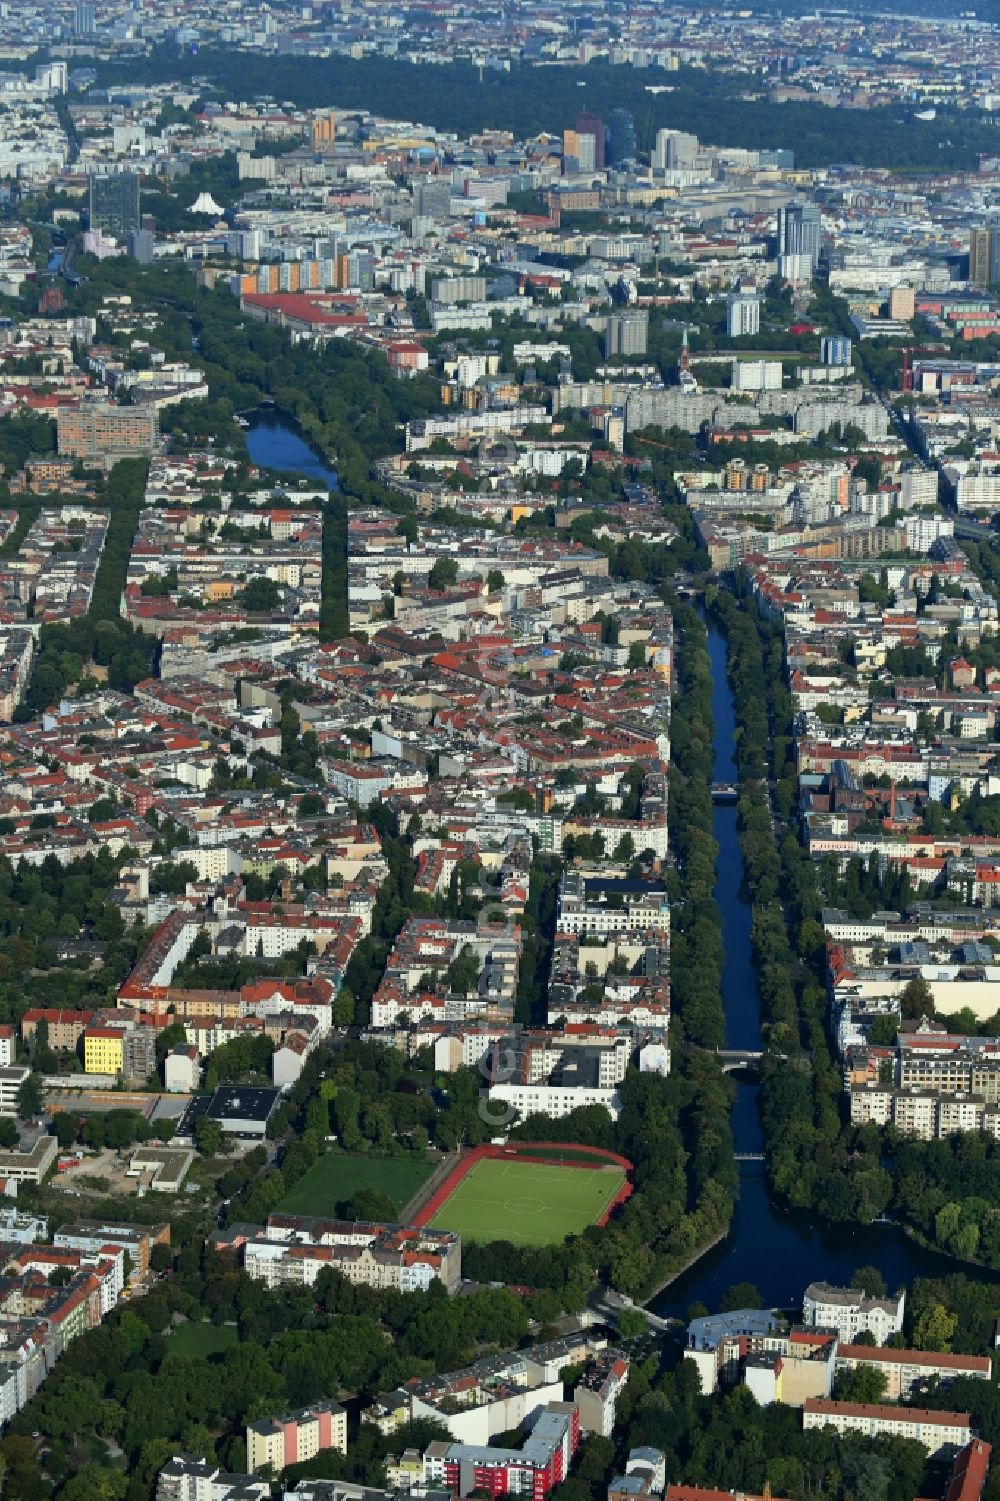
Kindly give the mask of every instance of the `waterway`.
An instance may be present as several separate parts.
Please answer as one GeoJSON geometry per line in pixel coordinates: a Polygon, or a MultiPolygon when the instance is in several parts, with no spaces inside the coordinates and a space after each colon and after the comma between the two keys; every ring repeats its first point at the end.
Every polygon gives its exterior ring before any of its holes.
{"type": "Polygon", "coordinates": [[[253,415],[246,437],[249,456],[254,464],[280,472],[299,476],[311,482],[339,489],[338,476],[304,437],[295,423],[274,410],[262,409],[253,415]]]}
{"type": "MultiPolygon", "coordinates": [[[[843,1285],[859,1264],[877,1265],[891,1289],[920,1276],[940,1275],[960,1265],[921,1246],[894,1225],[832,1225],[807,1212],[787,1209],[771,1200],[762,1162],[740,1163],[740,1194],[728,1237],[664,1289],[651,1306],[659,1315],[681,1315],[696,1299],[716,1312],[722,1292],[743,1279],[757,1285],[767,1305],[785,1308],[800,1305],[803,1290],[810,1281],[820,1279],[843,1285]]],[[[716,896],[723,922],[725,953],[722,983],[727,1047],[754,1050],[761,1048],[761,1003],[751,951],[751,909],[742,893],[744,867],[738,837],[737,811],[734,805],[715,805],[713,825],[718,848],[716,896]]],[[[726,645],[718,630],[710,624],[708,643],[713,677],[714,779],[725,783],[736,780],[734,703],[726,677],[726,645]]],[[[759,1087],[755,1082],[737,1081],[732,1119],[736,1152],[763,1152],[763,1135],[758,1108],[759,1087]]]]}

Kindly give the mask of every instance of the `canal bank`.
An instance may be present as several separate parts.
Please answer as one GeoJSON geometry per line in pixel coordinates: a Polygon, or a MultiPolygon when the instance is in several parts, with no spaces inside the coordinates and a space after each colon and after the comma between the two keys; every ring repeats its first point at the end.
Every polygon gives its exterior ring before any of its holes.
{"type": "MultiPolygon", "coordinates": [[[[876,1265],[892,1289],[919,1276],[937,1276],[969,1268],[922,1245],[894,1225],[837,1224],[772,1201],[763,1162],[745,1161],[739,1163],[739,1196],[728,1234],[675,1277],[649,1304],[661,1316],[680,1316],[696,1300],[717,1311],[722,1293],[738,1281],[755,1283],[769,1306],[791,1308],[800,1305],[803,1289],[813,1279],[845,1284],[858,1265],[876,1265]]],[[[761,1002],[751,950],[751,907],[743,896],[744,870],[736,805],[718,802],[713,812],[713,833],[718,846],[715,895],[722,920],[725,950],[722,983],[727,1049],[757,1051],[761,1046],[761,1002]]],[[[735,707],[726,674],[727,644],[714,623],[708,622],[708,647],[711,665],[714,730],[714,782],[735,781],[735,707]]],[[[736,1074],[732,1123],[735,1152],[739,1155],[764,1153],[764,1142],[758,1103],[760,1086],[745,1075],[736,1074]]]]}

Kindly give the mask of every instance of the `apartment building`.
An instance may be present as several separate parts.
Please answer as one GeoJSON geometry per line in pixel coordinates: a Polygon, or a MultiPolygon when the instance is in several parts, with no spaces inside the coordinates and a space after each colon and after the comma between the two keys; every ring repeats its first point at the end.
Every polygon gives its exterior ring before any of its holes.
{"type": "Polygon", "coordinates": [[[593,885],[581,870],[567,869],[560,883],[557,929],[560,933],[602,936],[621,933],[652,931],[669,933],[670,913],[665,891],[652,885],[643,889],[610,895],[594,892],[593,885]]]}
{"type": "Polygon", "coordinates": [[[613,1434],[617,1401],[628,1380],[630,1362],[620,1351],[610,1349],[601,1353],[590,1365],[574,1389],[573,1399],[579,1411],[580,1428],[585,1433],[596,1433],[608,1438],[613,1434]]]}
{"type": "Polygon", "coordinates": [[[455,1441],[482,1446],[501,1434],[531,1423],[550,1402],[563,1400],[565,1393],[561,1374],[567,1366],[587,1367],[607,1350],[607,1338],[588,1330],[520,1350],[484,1356],[460,1370],[412,1378],[391,1392],[380,1394],[362,1415],[364,1421],[373,1423],[387,1437],[414,1419],[429,1418],[443,1425],[455,1441]]]}
{"type": "Polygon", "coordinates": [[[857,1289],[837,1287],[824,1282],[814,1282],[806,1288],[803,1299],[803,1323],[806,1328],[835,1332],[839,1338],[847,1343],[855,1342],[860,1332],[869,1331],[878,1346],[883,1346],[891,1335],[901,1332],[905,1305],[905,1288],[893,1296],[881,1298],[871,1297],[857,1289]]]}
{"type": "Polygon", "coordinates": [[[4,1264],[4,1274],[26,1278],[35,1275],[47,1280],[57,1273],[69,1280],[85,1272],[90,1273],[99,1283],[99,1305],[102,1318],[115,1307],[123,1291],[125,1279],[125,1254],[122,1247],[108,1244],[92,1252],[71,1250],[42,1243],[34,1243],[9,1255],[4,1264]]]}
{"type": "Polygon", "coordinates": [[[945,1494],[945,1501],[980,1501],[990,1469],[991,1446],[982,1439],[974,1438],[954,1459],[945,1494]]]}
{"type": "Polygon", "coordinates": [[[29,627],[9,626],[0,630],[0,719],[7,721],[12,720],[28,682],[35,649],[35,638],[29,627]]]}
{"type": "Polygon", "coordinates": [[[915,1087],[941,1093],[969,1092],[981,1095],[992,1102],[1000,1101],[1000,1041],[992,1037],[974,1037],[921,1028],[914,1032],[901,1032],[897,1039],[896,1082],[901,1088],[915,1087]]]}
{"type": "Polygon", "coordinates": [[[580,1440],[580,1415],[574,1403],[551,1402],[538,1417],[521,1449],[449,1442],[442,1440],[432,1442],[424,1453],[424,1481],[429,1484],[444,1484],[453,1494],[468,1495],[473,1491],[484,1491],[491,1497],[528,1493],[536,1501],[541,1501],[568,1476],[571,1461],[580,1440]]]}
{"type": "MultiPolygon", "coordinates": [[[[248,1275],[273,1287],[284,1285],[312,1285],[324,1266],[333,1267],[354,1283],[378,1289],[394,1288],[403,1291],[425,1290],[435,1281],[441,1281],[449,1292],[456,1290],[461,1277],[461,1236],[418,1227],[359,1222],[340,1222],[285,1215],[271,1215],[266,1226],[253,1236],[243,1237],[235,1244],[243,1250],[243,1263],[248,1275]]],[[[234,1244],[224,1238],[218,1243],[234,1244]]]]}
{"type": "Polygon", "coordinates": [[[122,1077],[143,1082],[155,1071],[157,1064],[155,1047],[156,1037],[159,1028],[152,1018],[133,1016],[126,1013],[112,1022],[105,1020],[87,1027],[83,1033],[84,1072],[88,1074],[122,1077]]]}
{"type": "Polygon", "coordinates": [[[128,1253],[132,1268],[132,1281],[142,1280],[149,1268],[151,1252],[154,1244],[170,1244],[170,1227],[167,1222],[143,1227],[110,1222],[82,1221],[57,1231],[53,1239],[53,1245],[93,1254],[108,1246],[118,1246],[128,1253]]]}
{"type": "Polygon", "coordinates": [[[78,407],[59,407],[57,414],[57,440],[59,453],[108,466],[118,458],[151,454],[158,442],[158,418],[156,409],[151,406],[115,406],[106,402],[85,402],[78,407]]]}
{"type": "Polygon", "coordinates": [[[970,1414],[934,1411],[917,1408],[897,1407],[881,1404],[862,1404],[811,1397],[803,1406],[803,1427],[805,1431],[832,1426],[840,1435],[855,1433],[874,1438],[883,1436],[907,1438],[920,1443],[931,1458],[951,1458],[967,1445],[973,1437],[970,1414]]]}
{"type": "Polygon", "coordinates": [[[624,1080],[635,1043],[630,1035],[591,1025],[573,1025],[548,1033],[535,1032],[515,1034],[501,1040],[490,1052],[488,1077],[490,1099],[506,1104],[523,1118],[538,1113],[558,1120],[580,1106],[599,1105],[617,1120],[622,1105],[617,1086],[624,1080]]]}
{"type": "Polygon", "coordinates": [[[798,1329],[782,1333],[773,1315],[761,1311],[739,1310],[734,1313],[696,1319],[689,1325],[686,1355],[698,1368],[703,1393],[709,1394],[742,1381],[748,1386],[761,1406],[777,1401],[799,1408],[809,1396],[829,1396],[833,1388],[836,1335],[798,1329]]]}
{"type": "Polygon", "coordinates": [[[992,1373],[992,1363],[989,1357],[964,1355],[916,1350],[877,1348],[861,1345],[839,1344],[834,1355],[835,1372],[856,1370],[861,1365],[868,1365],[884,1376],[886,1381],[885,1398],[892,1401],[907,1401],[916,1385],[933,1377],[943,1386],[960,1376],[990,1381],[992,1373]]]}
{"type": "Polygon", "coordinates": [[[84,1067],[86,1073],[113,1076],[121,1075],[124,1067],[124,1029],[116,1027],[92,1027],[84,1034],[84,1067]]]}
{"type": "Polygon", "coordinates": [[[600,1087],[581,1082],[574,1075],[574,1081],[569,1085],[557,1083],[531,1085],[503,1084],[490,1087],[489,1097],[514,1115],[523,1120],[533,1115],[543,1115],[550,1119],[562,1119],[577,1109],[596,1106],[605,1109],[613,1120],[617,1120],[623,1106],[617,1089],[600,1087]]]}
{"type": "Polygon", "coordinates": [[[640,1029],[645,1028],[665,1046],[664,1072],[669,1072],[670,1062],[666,1040],[670,1014],[670,971],[669,938],[662,930],[610,936],[593,945],[557,928],[550,971],[547,1018],[550,1025],[565,1021],[564,1031],[572,1027],[598,1026],[612,1030],[624,1025],[630,1028],[635,1039],[640,1029]]]}
{"type": "Polygon", "coordinates": [[[20,1212],[13,1206],[0,1208],[0,1243],[5,1245],[28,1244],[44,1240],[46,1233],[47,1221],[28,1212],[20,1212]]]}
{"type": "Polygon", "coordinates": [[[70,1343],[81,1334],[96,1327],[115,1304],[121,1289],[124,1258],[119,1249],[104,1247],[92,1253],[67,1251],[51,1244],[19,1239],[19,1249],[9,1248],[4,1262],[0,1304],[0,1424],[5,1424],[29,1402],[70,1343]],[[57,1271],[60,1275],[55,1286],[48,1278],[57,1271]]]}
{"type": "Polygon", "coordinates": [[[375,1028],[392,1027],[404,1012],[412,1022],[425,1018],[457,1022],[481,1017],[487,1021],[512,1020],[521,947],[520,932],[505,925],[446,921],[439,918],[411,917],[396,936],[383,978],[372,1000],[371,1021],[375,1028]]]}
{"type": "Polygon", "coordinates": [[[347,1411],[335,1401],[316,1404],[291,1413],[262,1419],[248,1425],[246,1429],[247,1465],[253,1473],[269,1466],[275,1475],[286,1467],[312,1458],[323,1449],[336,1449],[342,1453],[347,1453],[347,1411]]]}
{"type": "Polygon", "coordinates": [[[44,1339],[37,1332],[21,1333],[11,1328],[6,1331],[10,1337],[0,1361],[0,1422],[5,1426],[27,1403],[36,1392],[47,1374],[54,1355],[53,1343],[44,1339]]]}
{"type": "Polygon", "coordinates": [[[74,1051],[85,1028],[92,1020],[94,1012],[84,1010],[76,1011],[55,1009],[33,1008],[25,1013],[21,1020],[21,1035],[24,1042],[29,1045],[33,1040],[38,1026],[44,1022],[48,1030],[48,1045],[56,1051],[74,1051]]]}
{"type": "Polygon", "coordinates": [[[24,538],[15,557],[5,562],[0,573],[0,591],[4,596],[4,614],[12,620],[56,621],[84,614],[89,608],[108,526],[108,514],[79,504],[41,509],[24,538]]]}
{"type": "Polygon", "coordinates": [[[172,1457],[159,1471],[154,1501],[270,1501],[272,1490],[270,1480],[256,1479],[253,1475],[225,1472],[218,1464],[190,1455],[172,1457]]]}
{"type": "Polygon", "coordinates": [[[662,1495],[665,1487],[666,1456],[664,1452],[651,1446],[637,1446],[629,1451],[624,1473],[613,1478],[609,1484],[607,1501],[645,1501],[649,1497],[662,1495]]]}
{"type": "Polygon", "coordinates": [[[945,1138],[956,1133],[971,1131],[981,1131],[1000,1139],[1000,1103],[988,1100],[981,1094],[943,1094],[913,1086],[898,1089],[871,1079],[858,1082],[852,1081],[849,1090],[851,1124],[892,1125],[903,1134],[927,1141],[945,1138]]]}

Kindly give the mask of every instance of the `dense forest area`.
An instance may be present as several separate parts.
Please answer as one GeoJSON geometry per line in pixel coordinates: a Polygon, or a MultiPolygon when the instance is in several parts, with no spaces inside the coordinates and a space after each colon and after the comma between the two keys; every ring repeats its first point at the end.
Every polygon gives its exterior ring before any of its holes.
{"type": "Polygon", "coordinates": [[[605,116],[614,108],[626,108],[634,114],[640,150],[649,151],[660,127],[692,131],[709,144],[775,149],[792,147],[799,167],[848,161],[871,167],[938,170],[975,168],[979,152],[994,149],[995,133],[989,122],[971,111],[940,109],[934,122],[923,121],[906,107],[833,110],[821,103],[774,103],[759,94],[759,79],[690,67],[669,73],[620,67],[597,61],[582,68],[514,66],[510,72],[479,70],[470,63],[418,65],[377,57],[286,58],[202,49],[195,54],[163,46],[153,56],[101,68],[101,83],[128,84],[190,78],[208,79],[229,98],[271,97],[304,108],[364,109],[396,119],[403,118],[467,136],[491,128],[511,130],[518,136],[562,131],[584,106],[605,116]],[[652,96],[648,89],[662,86],[669,77],[669,93],[652,96]]]}
{"type": "MultiPolygon", "coordinates": [[[[112,856],[106,847],[65,867],[51,854],[37,866],[23,862],[16,870],[5,856],[0,859],[0,1021],[17,1022],[29,1007],[89,1008],[114,1004],[117,987],[128,973],[149,936],[145,928],[127,928],[117,907],[107,899],[118,881],[124,856],[112,856]],[[60,960],[58,953],[60,941],[86,939],[79,953],[60,960]]],[[[39,813],[32,822],[41,830],[51,825],[54,815],[39,813]]]]}

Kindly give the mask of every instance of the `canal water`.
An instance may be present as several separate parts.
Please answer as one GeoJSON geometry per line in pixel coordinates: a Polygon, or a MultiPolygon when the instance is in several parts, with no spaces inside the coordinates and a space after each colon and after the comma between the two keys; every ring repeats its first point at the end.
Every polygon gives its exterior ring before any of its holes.
{"type": "Polygon", "coordinates": [[[254,415],[246,437],[249,456],[253,463],[279,472],[298,475],[313,483],[325,485],[332,489],[340,488],[336,472],[328,467],[321,456],[312,447],[293,422],[273,410],[263,409],[254,415]]]}
{"type": "MultiPolygon", "coordinates": [[[[809,1281],[823,1279],[843,1286],[858,1265],[875,1264],[892,1290],[918,1276],[940,1275],[958,1269],[958,1263],[919,1246],[894,1225],[833,1225],[808,1212],[786,1209],[770,1200],[763,1162],[740,1163],[740,1195],[728,1237],[667,1288],[652,1303],[655,1313],[680,1316],[696,1299],[717,1312],[721,1294],[734,1283],[745,1280],[756,1284],[768,1306],[787,1307],[798,1305],[809,1281]]],[[[751,951],[751,908],[742,896],[743,868],[736,807],[724,804],[715,806],[713,825],[718,848],[716,896],[723,922],[725,953],[722,981],[727,1047],[756,1050],[761,1046],[761,1003],[751,951]]],[[[718,630],[710,624],[708,642],[713,680],[714,780],[728,782],[736,779],[734,704],[726,676],[726,645],[718,630]]],[[[732,1120],[736,1152],[763,1152],[763,1135],[758,1112],[759,1085],[745,1080],[737,1082],[732,1120]]]]}

